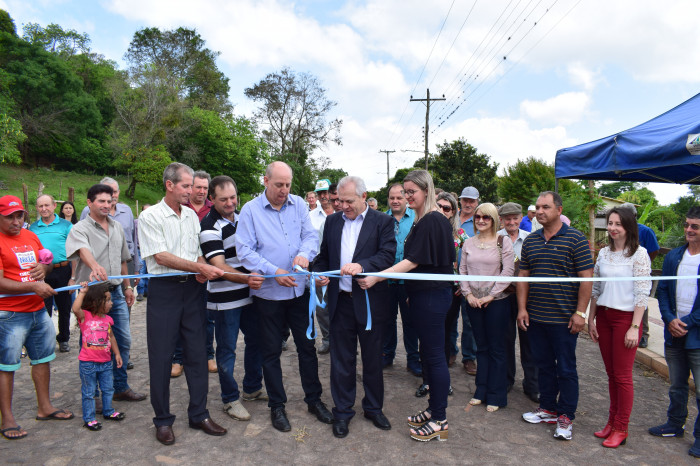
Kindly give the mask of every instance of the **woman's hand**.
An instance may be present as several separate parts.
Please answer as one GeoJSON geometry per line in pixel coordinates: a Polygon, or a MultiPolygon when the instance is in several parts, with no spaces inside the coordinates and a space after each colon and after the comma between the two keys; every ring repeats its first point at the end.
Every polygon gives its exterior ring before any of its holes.
{"type": "Polygon", "coordinates": [[[626,348],[631,349],[638,345],[639,337],[639,329],[637,328],[630,327],[625,335],[625,341],[624,343],[626,348]]]}
{"type": "Polygon", "coordinates": [[[488,295],[479,299],[480,307],[487,307],[488,304],[494,300],[494,297],[490,295],[488,295]]]}
{"type": "Polygon", "coordinates": [[[470,293],[466,296],[467,301],[472,308],[481,308],[481,305],[480,300],[470,293]]]}
{"type": "Polygon", "coordinates": [[[375,285],[379,280],[379,277],[375,276],[364,276],[366,277],[362,278],[356,280],[359,285],[361,289],[368,289],[375,285]]]}
{"type": "Polygon", "coordinates": [[[599,335],[597,331],[597,327],[595,322],[595,318],[591,320],[589,317],[588,328],[588,332],[591,339],[594,343],[598,343],[599,339],[599,335]]]}

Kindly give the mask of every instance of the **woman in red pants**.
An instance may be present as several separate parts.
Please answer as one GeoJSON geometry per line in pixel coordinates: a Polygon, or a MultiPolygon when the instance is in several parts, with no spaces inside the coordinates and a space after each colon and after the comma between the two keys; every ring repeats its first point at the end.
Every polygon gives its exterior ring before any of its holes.
{"type": "MultiPolygon", "coordinates": [[[[610,404],[608,422],[602,430],[594,433],[596,437],[605,439],[602,446],[613,448],[625,443],[634,394],[632,370],[636,352],[641,333],[640,325],[651,288],[651,280],[630,281],[594,281],[589,318],[589,334],[594,342],[598,342],[608,377],[610,404]]],[[[639,245],[636,217],[631,210],[623,208],[612,208],[607,215],[608,246],[600,251],[594,269],[594,277],[610,278],[623,277],[650,277],[651,265],[647,251],[639,245]]]]}

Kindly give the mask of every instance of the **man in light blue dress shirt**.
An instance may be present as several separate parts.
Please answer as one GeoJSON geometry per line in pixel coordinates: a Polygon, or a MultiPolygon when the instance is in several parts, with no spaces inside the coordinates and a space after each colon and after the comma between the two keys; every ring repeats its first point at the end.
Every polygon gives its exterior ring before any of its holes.
{"type": "MultiPolygon", "coordinates": [[[[264,179],[265,192],[244,205],[240,214],[236,238],[236,250],[242,265],[250,271],[265,275],[279,275],[291,272],[298,265],[306,270],[318,252],[318,235],[311,222],[308,209],[303,199],[290,193],[293,174],[291,168],[278,160],[267,167],[264,179]]],[[[282,379],[282,371],[280,361],[284,324],[289,326],[298,352],[299,370],[308,410],[322,422],[329,424],[333,423],[333,417],[321,400],[322,387],[318,377],[318,360],[313,340],[306,339],[306,328],[308,321],[309,292],[305,289],[306,277],[283,276],[266,279],[260,289],[250,291],[260,318],[261,349],[263,357],[263,374],[269,397],[272,424],[277,429],[284,432],[292,430],[284,408],[287,399],[282,379]]]]}

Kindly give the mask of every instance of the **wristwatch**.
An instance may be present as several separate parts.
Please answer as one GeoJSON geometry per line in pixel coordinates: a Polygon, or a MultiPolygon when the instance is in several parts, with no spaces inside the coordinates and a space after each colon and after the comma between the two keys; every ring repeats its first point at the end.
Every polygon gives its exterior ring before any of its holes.
{"type": "Polygon", "coordinates": [[[577,311],[574,313],[585,319],[588,317],[588,314],[580,311],[577,311]]]}

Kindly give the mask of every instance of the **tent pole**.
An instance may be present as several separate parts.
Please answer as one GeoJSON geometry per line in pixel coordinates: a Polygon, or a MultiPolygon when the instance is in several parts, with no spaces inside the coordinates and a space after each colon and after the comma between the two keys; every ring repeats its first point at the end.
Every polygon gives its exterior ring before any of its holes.
{"type": "Polygon", "coordinates": [[[554,191],[556,193],[558,193],[559,178],[555,178],[555,182],[554,191]]]}

